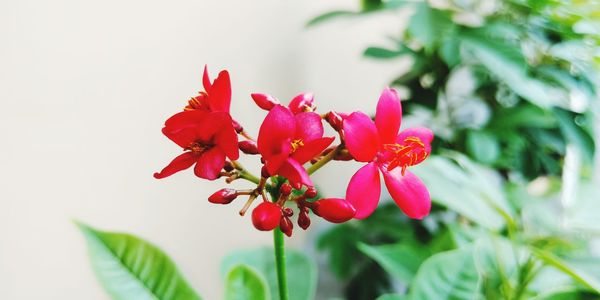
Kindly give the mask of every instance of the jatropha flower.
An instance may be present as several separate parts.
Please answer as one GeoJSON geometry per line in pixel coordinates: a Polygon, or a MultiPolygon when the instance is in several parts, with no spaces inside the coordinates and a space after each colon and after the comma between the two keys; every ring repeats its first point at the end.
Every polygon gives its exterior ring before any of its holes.
{"type": "Polygon", "coordinates": [[[371,215],[376,208],[380,197],[381,190],[379,172],[383,174],[385,184],[393,199],[405,214],[411,218],[420,219],[428,215],[431,205],[429,192],[420,179],[406,169],[423,161],[431,152],[430,144],[433,139],[433,133],[428,129],[423,127],[406,129],[398,133],[401,123],[402,112],[400,101],[394,89],[387,88],[382,92],[378,103],[374,122],[365,114],[361,112],[355,112],[346,117],[343,122],[343,129],[347,148],[356,161],[367,163],[352,176],[346,194],[347,200],[353,205],[356,210],[355,218],[362,219],[371,215]]]}
{"type": "Polygon", "coordinates": [[[257,141],[230,116],[231,88],[229,73],[225,70],[220,72],[217,78],[211,83],[205,66],[203,77],[204,90],[190,100],[183,112],[176,113],[165,122],[163,133],[183,149],[184,153],[178,156],[160,172],[153,174],[157,178],[164,178],[195,165],[194,174],[201,178],[211,180],[223,177],[228,184],[242,178],[256,184],[255,188],[247,189],[221,188],[207,198],[210,203],[226,205],[243,196],[249,197],[239,213],[244,216],[256,200],[260,202],[252,211],[251,222],[258,230],[269,231],[277,228],[290,237],[294,226],[292,219],[295,212],[288,204],[293,203],[297,208],[297,225],[305,231],[311,224],[310,213],[334,223],[342,223],[355,218],[362,219],[371,214],[377,205],[380,194],[379,172],[383,173],[385,182],[393,198],[408,216],[420,219],[430,211],[429,193],[420,180],[405,169],[424,160],[430,154],[430,145],[433,135],[427,128],[408,129],[399,133],[401,114],[400,101],[392,89],[385,89],[377,106],[377,114],[374,123],[365,113],[355,112],[350,115],[331,111],[321,115],[315,112],[314,96],[310,93],[302,93],[293,98],[288,106],[284,106],[275,98],[266,94],[251,94],[252,98],[258,106],[268,112],[260,127],[257,141]],[[310,175],[332,160],[347,161],[352,159],[367,163],[352,177],[346,192],[346,198],[321,197],[314,186],[310,175]],[[259,155],[262,166],[258,177],[247,171],[238,160],[240,151],[248,155],[259,155]],[[340,144],[329,147],[336,138],[324,136],[323,121],[339,134],[340,144]]]}
{"type": "Polygon", "coordinates": [[[280,175],[288,179],[293,187],[298,189],[303,185],[310,186],[314,186],[303,165],[325,150],[333,141],[335,137],[323,137],[324,131],[321,118],[317,113],[311,112],[300,112],[294,115],[290,109],[278,104],[273,107],[267,115],[260,128],[258,139],[258,150],[265,161],[265,165],[267,170],[270,175],[280,175]]]}
{"type": "Polygon", "coordinates": [[[236,160],[239,156],[237,135],[233,127],[231,118],[227,113],[221,112],[208,112],[200,110],[194,110],[180,112],[167,120],[162,131],[166,136],[185,150],[185,152],[177,157],[159,173],[155,173],[154,177],[158,179],[167,177],[177,172],[188,168],[195,164],[194,172],[196,176],[206,179],[211,180],[217,179],[226,162],[226,157],[232,160],[236,160]]]}

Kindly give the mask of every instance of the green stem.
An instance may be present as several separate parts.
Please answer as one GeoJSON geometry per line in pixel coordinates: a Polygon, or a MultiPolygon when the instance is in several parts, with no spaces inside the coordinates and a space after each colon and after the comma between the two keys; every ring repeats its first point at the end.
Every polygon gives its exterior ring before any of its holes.
{"type": "Polygon", "coordinates": [[[239,172],[239,178],[242,178],[247,180],[256,184],[258,184],[260,183],[260,179],[252,174],[244,170],[240,171],[239,172]]]}
{"type": "Polygon", "coordinates": [[[279,295],[280,300],[289,300],[287,283],[286,264],[284,238],[283,232],[277,227],[274,231],[274,245],[276,265],[278,283],[279,295]]]}
{"type": "Polygon", "coordinates": [[[318,161],[307,169],[307,172],[309,175],[313,173],[319,169],[330,161],[343,149],[344,145],[340,143],[340,145],[323,157],[318,161]]]}

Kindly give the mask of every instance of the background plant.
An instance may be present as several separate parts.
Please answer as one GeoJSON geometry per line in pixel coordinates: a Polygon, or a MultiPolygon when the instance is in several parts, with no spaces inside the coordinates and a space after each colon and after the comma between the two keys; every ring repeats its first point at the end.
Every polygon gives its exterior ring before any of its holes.
{"type": "Polygon", "coordinates": [[[386,292],[397,291],[398,295],[381,297],[387,299],[405,298],[416,299],[513,299],[530,298],[545,299],[584,298],[599,292],[598,260],[590,249],[589,241],[599,230],[590,212],[599,210],[591,194],[594,188],[592,180],[594,150],[593,123],[597,102],[600,27],[597,18],[600,14],[599,6],[590,1],[392,1],[360,1],[361,11],[334,11],[315,18],[309,24],[314,25],[335,17],[376,17],[378,12],[402,9],[413,10],[408,25],[399,36],[391,37],[387,45],[368,47],[363,54],[367,57],[398,65],[402,72],[390,83],[405,93],[403,107],[410,116],[403,121],[428,125],[436,133],[435,156],[414,170],[430,188],[435,207],[432,214],[422,225],[392,213],[383,207],[370,219],[337,227],[319,237],[318,247],[327,253],[332,272],[345,282],[345,297],[352,299],[374,298],[386,292]],[[403,67],[405,60],[411,61],[408,70],[403,67]],[[349,256],[358,262],[348,265],[349,256]]]}

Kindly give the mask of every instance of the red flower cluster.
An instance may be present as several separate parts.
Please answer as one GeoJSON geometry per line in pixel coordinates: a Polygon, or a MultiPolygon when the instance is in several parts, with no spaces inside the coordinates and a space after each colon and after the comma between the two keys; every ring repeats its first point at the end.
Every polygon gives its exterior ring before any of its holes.
{"type": "Polygon", "coordinates": [[[183,149],[184,153],[178,156],[160,172],[154,174],[154,178],[164,178],[194,165],[194,175],[204,179],[213,180],[223,177],[228,184],[240,178],[256,183],[256,188],[245,190],[224,188],[211,195],[208,200],[212,203],[229,204],[241,195],[247,195],[248,199],[240,212],[243,216],[257,197],[263,200],[252,210],[252,222],[257,229],[267,231],[278,228],[288,236],[292,235],[294,210],[285,204],[294,203],[298,210],[297,224],[304,230],[310,226],[310,212],[330,222],[339,223],[368,217],[376,208],[381,193],[380,172],[391,196],[405,214],[412,218],[421,219],[429,213],[430,207],[429,193],[423,183],[414,175],[406,169],[423,161],[430,153],[433,134],[428,128],[417,128],[407,129],[399,132],[402,114],[400,101],[394,89],[385,89],[380,96],[374,121],[361,111],[348,114],[331,111],[322,115],[315,112],[316,108],[312,94],[304,93],[293,98],[287,107],[274,97],[266,94],[251,94],[252,98],[261,109],[268,111],[259,131],[258,139],[254,140],[230,115],[231,89],[229,73],[222,70],[212,84],[205,67],[203,78],[204,91],[189,100],[183,111],[176,114],[167,120],[162,132],[183,149]],[[354,160],[367,163],[352,176],[346,192],[346,198],[320,198],[309,175],[333,160],[354,160]],[[239,150],[248,155],[260,155],[263,166],[259,176],[253,175],[238,162],[239,150]],[[339,144],[330,147],[336,137],[324,137],[324,120],[339,136],[339,144]]]}

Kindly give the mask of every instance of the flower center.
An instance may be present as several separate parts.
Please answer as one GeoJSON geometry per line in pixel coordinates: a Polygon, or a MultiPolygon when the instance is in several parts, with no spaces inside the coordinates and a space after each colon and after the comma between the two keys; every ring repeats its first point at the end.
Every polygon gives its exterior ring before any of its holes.
{"type": "Polygon", "coordinates": [[[389,144],[384,144],[384,153],[382,158],[386,164],[387,170],[392,170],[397,167],[402,167],[402,175],[404,175],[407,167],[415,165],[426,159],[429,154],[425,149],[425,145],[420,138],[413,136],[408,136],[401,143],[389,144]]]}
{"type": "Polygon", "coordinates": [[[292,153],[296,151],[299,148],[305,145],[302,139],[296,139],[291,142],[292,152],[292,153]]]}
{"type": "Polygon", "coordinates": [[[206,92],[199,92],[199,95],[191,98],[192,99],[188,100],[188,105],[183,109],[186,110],[207,110],[209,109],[207,101],[208,95],[206,92]]]}
{"type": "Polygon", "coordinates": [[[207,144],[200,142],[194,142],[190,144],[185,150],[189,150],[195,154],[200,154],[212,148],[214,146],[211,144],[207,144]]]}

